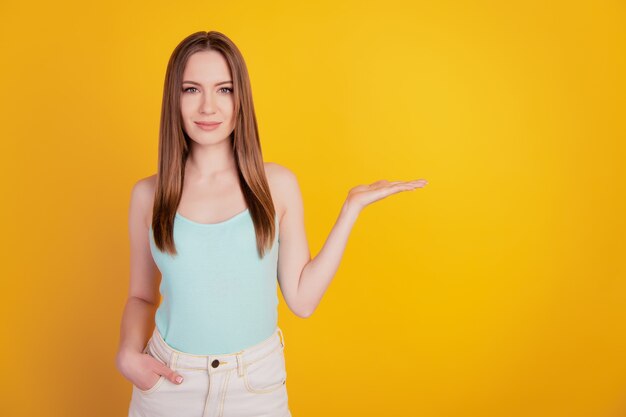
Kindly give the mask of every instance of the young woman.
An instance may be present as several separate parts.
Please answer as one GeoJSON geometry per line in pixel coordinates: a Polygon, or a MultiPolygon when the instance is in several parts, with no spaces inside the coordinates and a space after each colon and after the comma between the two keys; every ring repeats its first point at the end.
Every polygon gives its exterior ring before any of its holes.
{"type": "Polygon", "coordinates": [[[291,416],[287,398],[283,332],[277,325],[277,280],[288,307],[299,317],[309,317],[316,308],[338,268],[351,229],[363,207],[392,194],[425,186],[426,181],[383,181],[351,188],[321,253],[311,259],[305,232],[302,200],[295,174],[279,164],[263,161],[247,68],[239,50],[227,36],[215,31],[194,33],[183,40],[174,50],[167,67],[160,125],[158,173],[138,181],[132,189],[129,213],[131,264],[129,297],[123,314],[116,364],[122,375],[134,384],[128,416],[200,417],[291,416]]]}

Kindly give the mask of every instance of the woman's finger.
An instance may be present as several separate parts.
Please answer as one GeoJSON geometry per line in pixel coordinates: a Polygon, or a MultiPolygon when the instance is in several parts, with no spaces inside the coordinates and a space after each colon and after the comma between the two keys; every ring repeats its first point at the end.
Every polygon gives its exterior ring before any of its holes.
{"type": "Polygon", "coordinates": [[[173,383],[179,384],[182,383],[183,379],[182,375],[181,375],[166,365],[160,364],[159,370],[159,374],[164,376],[173,383]]]}

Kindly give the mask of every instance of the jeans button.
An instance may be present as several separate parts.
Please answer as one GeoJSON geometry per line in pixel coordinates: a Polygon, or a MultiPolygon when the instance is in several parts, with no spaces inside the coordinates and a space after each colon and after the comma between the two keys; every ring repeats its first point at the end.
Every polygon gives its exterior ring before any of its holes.
{"type": "Polygon", "coordinates": [[[219,360],[215,359],[211,364],[213,368],[217,368],[219,365],[219,360]]]}

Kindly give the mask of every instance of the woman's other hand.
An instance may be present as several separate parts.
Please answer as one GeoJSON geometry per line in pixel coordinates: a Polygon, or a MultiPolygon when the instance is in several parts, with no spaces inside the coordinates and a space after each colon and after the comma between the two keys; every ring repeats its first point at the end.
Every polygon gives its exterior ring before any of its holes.
{"type": "Polygon", "coordinates": [[[382,199],[388,196],[399,192],[413,190],[416,188],[423,188],[428,182],[424,179],[418,179],[420,180],[408,181],[394,181],[390,182],[386,180],[380,180],[368,185],[358,185],[350,190],[346,201],[347,205],[354,207],[359,211],[368,205],[374,202],[382,199]]]}
{"type": "Polygon", "coordinates": [[[173,383],[178,384],[182,383],[183,377],[178,373],[156,359],[148,353],[138,352],[126,352],[118,355],[117,363],[119,371],[131,382],[138,388],[145,391],[153,387],[158,381],[161,375],[173,383]],[[176,380],[180,377],[180,381],[176,380]]]}

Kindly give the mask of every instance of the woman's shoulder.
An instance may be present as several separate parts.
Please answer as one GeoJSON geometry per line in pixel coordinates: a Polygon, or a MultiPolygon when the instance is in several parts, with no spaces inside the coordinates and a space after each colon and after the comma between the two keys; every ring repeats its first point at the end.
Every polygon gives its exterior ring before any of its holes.
{"type": "Polygon", "coordinates": [[[134,183],[131,194],[132,205],[140,207],[142,212],[142,218],[146,226],[149,227],[152,221],[152,212],[156,183],[157,173],[147,177],[141,178],[134,183]]]}
{"type": "Polygon", "coordinates": [[[153,199],[156,186],[156,182],[157,174],[153,174],[153,175],[146,177],[138,179],[135,183],[133,187],[133,193],[136,193],[138,198],[145,202],[153,199]]]}
{"type": "MultiPolygon", "coordinates": [[[[286,199],[284,195],[289,189],[288,183],[295,180],[295,175],[290,169],[283,165],[273,162],[264,162],[265,172],[275,206],[280,220],[286,209],[285,204],[286,199]]],[[[136,204],[142,207],[144,212],[144,217],[147,227],[151,226],[154,197],[157,184],[157,173],[152,175],[138,179],[133,186],[132,197],[136,204]]]]}
{"type": "Polygon", "coordinates": [[[268,177],[268,181],[270,180],[270,176],[275,180],[280,181],[284,181],[289,177],[295,175],[290,169],[284,166],[274,162],[264,162],[265,166],[266,176],[268,177]]]}
{"type": "Polygon", "coordinates": [[[291,170],[284,166],[274,162],[264,162],[266,176],[269,184],[270,190],[279,218],[281,220],[286,208],[286,199],[284,193],[288,191],[285,185],[291,178],[295,177],[295,175],[291,170]]]}

